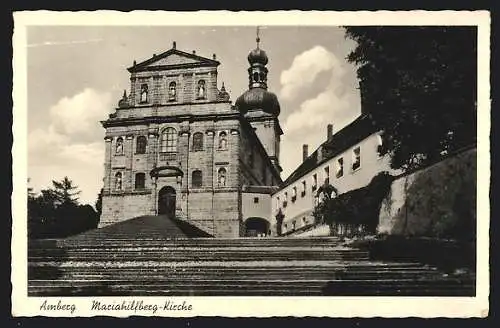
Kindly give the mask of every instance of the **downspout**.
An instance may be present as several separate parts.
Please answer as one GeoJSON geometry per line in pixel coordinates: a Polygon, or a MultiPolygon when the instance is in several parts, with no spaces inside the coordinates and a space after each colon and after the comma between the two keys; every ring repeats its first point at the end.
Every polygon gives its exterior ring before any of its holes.
{"type": "Polygon", "coordinates": [[[215,230],[214,201],[215,192],[214,188],[215,188],[214,180],[215,178],[219,179],[218,178],[216,170],[214,163],[214,158],[215,158],[214,154],[215,150],[215,128],[212,134],[212,184],[212,207],[211,211],[212,221],[212,235],[215,236],[215,230]],[[214,172],[215,170],[215,174],[214,176],[214,172]]]}
{"type": "MultiPolygon", "coordinates": [[[[189,209],[189,166],[190,146],[190,134],[191,133],[187,132],[187,145],[186,172],[186,215],[188,220],[190,220],[189,209]]],[[[190,109],[191,111],[191,107],[190,105],[190,109]]]]}

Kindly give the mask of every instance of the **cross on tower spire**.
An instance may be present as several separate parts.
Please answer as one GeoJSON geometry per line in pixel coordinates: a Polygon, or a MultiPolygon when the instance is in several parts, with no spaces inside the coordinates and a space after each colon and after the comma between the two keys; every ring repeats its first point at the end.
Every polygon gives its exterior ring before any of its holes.
{"type": "Polygon", "coordinates": [[[260,28],[258,25],[256,31],[256,35],[257,37],[256,38],[257,48],[259,48],[260,38],[260,28]]]}

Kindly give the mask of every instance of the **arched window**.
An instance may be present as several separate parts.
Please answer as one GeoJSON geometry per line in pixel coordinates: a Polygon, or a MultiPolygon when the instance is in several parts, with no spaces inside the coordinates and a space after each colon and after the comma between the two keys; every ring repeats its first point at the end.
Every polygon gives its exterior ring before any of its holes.
{"type": "Polygon", "coordinates": [[[136,140],[136,153],[139,154],[145,154],[146,152],[147,140],[145,136],[138,136],[136,140]]]}
{"type": "Polygon", "coordinates": [[[259,74],[258,72],[254,72],[253,74],[253,78],[254,82],[259,82],[259,74]]]}
{"type": "Polygon", "coordinates": [[[117,172],[115,175],[115,190],[119,191],[122,190],[122,176],[121,172],[117,172]]]}
{"type": "Polygon", "coordinates": [[[137,173],[135,176],[135,188],[136,190],[140,190],[145,189],[145,173],[137,173]]]}
{"type": "Polygon", "coordinates": [[[161,152],[176,152],[177,150],[177,131],[173,128],[169,127],[162,132],[161,141],[161,152]]]}
{"type": "Polygon", "coordinates": [[[202,151],[203,149],[203,133],[199,132],[193,134],[193,151],[202,151]]]}
{"type": "Polygon", "coordinates": [[[226,150],[227,148],[227,133],[223,131],[219,133],[219,150],[226,150]]]}
{"type": "Polygon", "coordinates": [[[225,168],[220,168],[218,171],[218,186],[221,187],[226,186],[226,178],[227,172],[225,168]]]}
{"type": "Polygon", "coordinates": [[[173,101],[176,100],[176,82],[171,82],[169,85],[169,100],[173,101]]]}
{"type": "Polygon", "coordinates": [[[142,84],[141,86],[140,101],[141,103],[145,103],[148,102],[148,85],[146,84],[142,84]]]}
{"type": "Polygon", "coordinates": [[[123,153],[123,139],[122,137],[118,137],[116,141],[116,146],[115,151],[116,155],[122,155],[123,153]]]}
{"type": "Polygon", "coordinates": [[[192,186],[193,188],[197,188],[202,187],[202,173],[200,170],[196,170],[192,172],[192,186]]]}
{"type": "Polygon", "coordinates": [[[205,82],[204,80],[200,80],[199,82],[198,80],[197,93],[197,98],[200,99],[204,99],[206,97],[205,82]]]}
{"type": "Polygon", "coordinates": [[[266,80],[266,76],[265,72],[260,72],[260,80],[261,82],[265,82],[266,80]]]}

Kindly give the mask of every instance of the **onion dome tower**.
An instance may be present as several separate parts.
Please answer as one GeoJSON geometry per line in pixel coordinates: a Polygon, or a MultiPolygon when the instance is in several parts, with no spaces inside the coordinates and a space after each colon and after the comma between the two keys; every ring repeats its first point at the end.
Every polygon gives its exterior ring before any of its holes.
{"type": "Polygon", "coordinates": [[[266,52],[259,47],[260,39],[257,34],[257,47],[250,52],[247,58],[250,65],[248,69],[249,79],[249,89],[238,98],[235,104],[239,111],[245,114],[249,111],[255,110],[259,110],[277,117],[280,112],[280,106],[277,98],[274,93],[267,91],[267,78],[268,70],[266,66],[268,62],[268,58],[266,52]]]}
{"type": "Polygon", "coordinates": [[[279,164],[279,149],[280,137],[283,133],[279,123],[280,105],[277,96],[273,93],[268,91],[267,80],[268,69],[266,67],[268,61],[268,57],[265,51],[260,48],[259,28],[257,28],[256,48],[249,52],[247,59],[250,65],[248,69],[249,81],[249,89],[236,99],[235,108],[248,119],[255,131],[277,171],[281,172],[282,170],[279,164]]]}

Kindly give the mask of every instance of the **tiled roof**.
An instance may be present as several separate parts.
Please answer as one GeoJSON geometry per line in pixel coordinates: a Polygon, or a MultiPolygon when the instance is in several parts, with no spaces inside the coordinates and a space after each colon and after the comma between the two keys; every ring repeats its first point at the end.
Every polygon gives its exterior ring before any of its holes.
{"type": "Polygon", "coordinates": [[[361,115],[348,125],[336,133],[328,140],[323,143],[284,181],[281,187],[287,186],[293,183],[323,163],[338,155],[356,144],[375,132],[377,130],[371,119],[366,115],[361,115]]]}

